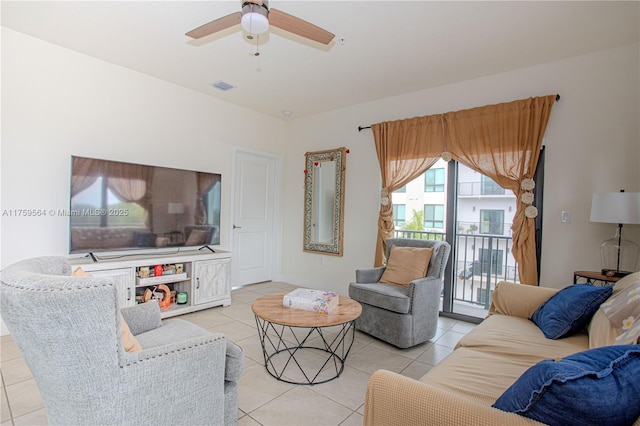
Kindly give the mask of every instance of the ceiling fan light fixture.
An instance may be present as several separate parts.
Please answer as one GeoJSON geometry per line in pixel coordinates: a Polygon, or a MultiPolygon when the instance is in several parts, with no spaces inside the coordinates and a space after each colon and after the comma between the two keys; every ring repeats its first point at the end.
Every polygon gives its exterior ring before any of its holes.
{"type": "Polygon", "coordinates": [[[264,7],[253,3],[248,3],[243,8],[241,23],[243,30],[251,34],[261,34],[265,32],[269,29],[268,12],[264,7]]]}
{"type": "Polygon", "coordinates": [[[247,33],[246,38],[250,40],[254,39],[254,35],[259,35],[267,31],[271,26],[321,44],[328,45],[333,41],[336,35],[313,24],[277,9],[269,9],[269,0],[242,0],[242,10],[211,21],[186,33],[186,35],[195,39],[200,39],[235,26],[240,23],[243,30],[247,33]]]}

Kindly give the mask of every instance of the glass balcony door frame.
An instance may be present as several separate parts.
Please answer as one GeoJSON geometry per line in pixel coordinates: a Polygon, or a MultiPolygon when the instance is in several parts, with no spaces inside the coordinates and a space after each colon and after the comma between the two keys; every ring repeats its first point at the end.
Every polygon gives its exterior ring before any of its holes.
{"type": "MultiPolygon", "coordinates": [[[[458,177],[458,162],[451,160],[447,166],[447,171],[446,220],[445,239],[451,246],[451,255],[445,269],[441,316],[479,323],[483,319],[454,312],[454,286],[456,282],[456,253],[458,252],[457,221],[458,177]]],[[[534,177],[536,184],[534,195],[539,213],[535,220],[535,230],[538,276],[540,275],[541,246],[544,180],[544,167],[545,149],[543,145],[534,177]]],[[[485,306],[488,307],[490,300],[485,294],[485,306]]]]}

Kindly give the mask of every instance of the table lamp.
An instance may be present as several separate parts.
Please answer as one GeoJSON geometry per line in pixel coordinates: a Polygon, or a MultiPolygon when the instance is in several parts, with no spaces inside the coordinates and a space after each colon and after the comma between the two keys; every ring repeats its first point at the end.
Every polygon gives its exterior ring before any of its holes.
{"type": "Polygon", "coordinates": [[[613,223],[619,224],[614,238],[604,241],[601,245],[602,274],[611,277],[622,277],[635,271],[640,251],[640,247],[636,243],[622,238],[622,230],[623,224],[640,224],[640,193],[621,192],[597,193],[593,194],[590,218],[590,222],[613,223]]]}

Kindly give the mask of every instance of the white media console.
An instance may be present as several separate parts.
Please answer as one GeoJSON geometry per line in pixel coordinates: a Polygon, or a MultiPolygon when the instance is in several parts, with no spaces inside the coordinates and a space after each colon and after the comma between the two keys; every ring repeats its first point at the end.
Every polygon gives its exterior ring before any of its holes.
{"type": "MultiPolygon", "coordinates": [[[[161,313],[164,318],[217,306],[227,306],[231,304],[230,271],[231,253],[222,251],[214,252],[193,250],[176,253],[148,254],[120,256],[105,256],[96,262],[89,258],[72,258],[68,260],[74,270],[78,266],[95,277],[111,278],[116,284],[121,308],[136,305],[136,295],[139,301],[147,289],[154,293],[162,283],[174,293],[174,298],[169,306],[165,307],[161,303],[161,313]],[[158,264],[167,270],[162,276],[145,276],[148,270],[151,275],[158,264]],[[175,297],[179,292],[181,297],[175,297]]],[[[158,303],[155,299],[145,303],[158,303]]]]}

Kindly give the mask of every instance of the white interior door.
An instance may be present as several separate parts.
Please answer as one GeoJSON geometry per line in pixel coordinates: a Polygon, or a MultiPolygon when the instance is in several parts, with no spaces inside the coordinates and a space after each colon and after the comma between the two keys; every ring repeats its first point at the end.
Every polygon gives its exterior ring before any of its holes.
{"type": "Polygon", "coordinates": [[[235,157],[233,226],[233,255],[231,281],[233,286],[243,285],[272,280],[275,245],[275,223],[274,219],[275,203],[276,159],[265,155],[241,151],[237,151],[235,157]]]}

